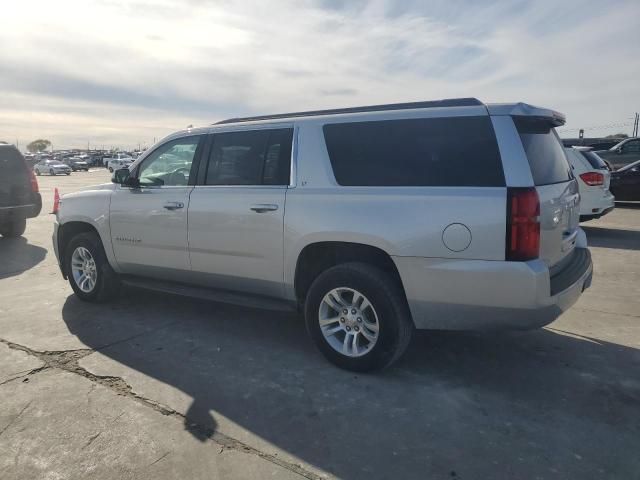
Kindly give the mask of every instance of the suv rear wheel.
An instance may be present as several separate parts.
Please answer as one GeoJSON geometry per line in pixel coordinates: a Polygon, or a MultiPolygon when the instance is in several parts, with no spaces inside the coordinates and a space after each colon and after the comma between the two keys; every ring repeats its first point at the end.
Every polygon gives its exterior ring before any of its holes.
{"type": "Polygon", "coordinates": [[[17,218],[8,220],[4,223],[0,224],[0,235],[7,237],[19,237],[25,232],[26,228],[26,218],[17,218]]]}
{"type": "Polygon", "coordinates": [[[330,268],[319,275],[313,283],[308,293],[305,304],[305,318],[307,328],[316,345],[326,358],[339,367],[350,370],[363,372],[387,367],[400,357],[409,344],[413,328],[406,300],[400,287],[389,275],[374,266],[363,263],[347,263],[330,268]]]}
{"type": "Polygon", "coordinates": [[[118,277],[109,264],[99,237],[94,232],[84,232],[73,237],[67,246],[65,253],[65,268],[71,287],[81,300],[95,303],[108,301],[116,296],[119,290],[120,282],[118,277]]]}

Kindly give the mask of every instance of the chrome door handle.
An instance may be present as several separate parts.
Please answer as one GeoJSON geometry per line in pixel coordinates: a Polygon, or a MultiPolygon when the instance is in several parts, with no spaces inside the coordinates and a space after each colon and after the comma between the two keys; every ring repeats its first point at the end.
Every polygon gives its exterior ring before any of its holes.
{"type": "Polygon", "coordinates": [[[173,210],[180,209],[184,208],[184,203],[180,202],[167,202],[164,204],[164,208],[168,210],[173,210]]]}
{"type": "Polygon", "coordinates": [[[250,207],[250,211],[251,210],[258,213],[263,213],[269,211],[275,211],[279,208],[278,205],[274,204],[255,204],[250,207]]]}

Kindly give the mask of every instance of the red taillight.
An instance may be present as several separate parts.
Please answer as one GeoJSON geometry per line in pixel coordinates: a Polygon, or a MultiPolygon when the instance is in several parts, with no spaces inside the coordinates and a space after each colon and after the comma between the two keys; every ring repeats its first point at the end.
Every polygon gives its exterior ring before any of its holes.
{"type": "Polygon", "coordinates": [[[506,261],[525,261],[538,258],[540,243],[540,225],[539,221],[540,209],[539,197],[535,188],[508,188],[506,255],[506,261]]]}
{"type": "Polygon", "coordinates": [[[584,183],[590,186],[597,186],[604,185],[604,176],[602,173],[592,172],[587,172],[579,175],[584,183]]]}
{"type": "Polygon", "coordinates": [[[54,198],[52,214],[58,214],[60,202],[60,198],[59,193],[57,188],[55,188],[54,193],[54,198]]]}
{"type": "Polygon", "coordinates": [[[33,193],[37,193],[39,192],[39,188],[37,180],[33,170],[30,170],[30,181],[31,189],[33,193]]]}

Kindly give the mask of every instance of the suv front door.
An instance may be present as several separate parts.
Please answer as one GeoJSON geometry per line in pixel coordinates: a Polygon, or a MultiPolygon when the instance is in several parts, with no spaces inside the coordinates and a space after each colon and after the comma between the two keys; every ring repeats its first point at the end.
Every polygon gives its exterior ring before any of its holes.
{"type": "Polygon", "coordinates": [[[190,194],[195,180],[191,173],[197,166],[203,136],[197,135],[171,140],[157,148],[140,163],[131,175],[139,180],[139,187],[116,186],[111,200],[110,221],[113,250],[119,266],[124,273],[176,280],[187,280],[190,268],[187,238],[187,214],[190,194]]]}
{"type": "Polygon", "coordinates": [[[188,215],[190,256],[194,278],[199,283],[218,288],[275,297],[283,296],[283,237],[285,197],[290,180],[290,168],[293,127],[213,133],[207,161],[203,161],[198,183],[192,192],[188,215]]]}

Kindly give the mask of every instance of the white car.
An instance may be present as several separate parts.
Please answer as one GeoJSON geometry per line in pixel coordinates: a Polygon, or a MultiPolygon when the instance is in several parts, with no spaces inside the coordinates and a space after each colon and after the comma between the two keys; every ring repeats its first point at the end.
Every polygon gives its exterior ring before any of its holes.
{"type": "Polygon", "coordinates": [[[135,161],[132,157],[125,154],[120,154],[120,153],[115,156],[109,158],[105,158],[105,164],[110,172],[123,168],[127,168],[135,161]]]}
{"type": "Polygon", "coordinates": [[[581,196],[580,211],[580,222],[602,217],[614,209],[614,196],[609,190],[611,174],[605,161],[594,152],[587,147],[571,147],[565,149],[569,162],[572,167],[575,176],[578,181],[579,191],[581,196]]]}

